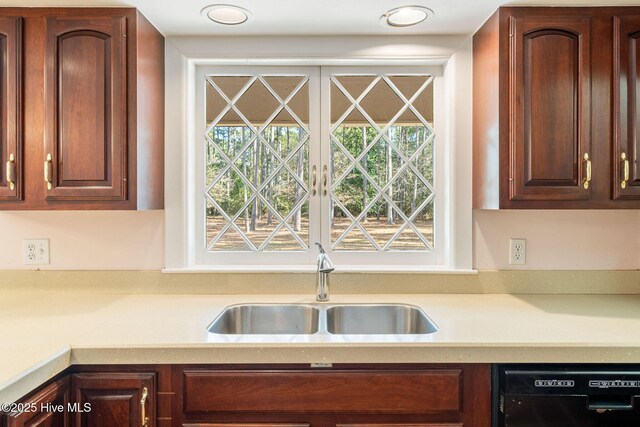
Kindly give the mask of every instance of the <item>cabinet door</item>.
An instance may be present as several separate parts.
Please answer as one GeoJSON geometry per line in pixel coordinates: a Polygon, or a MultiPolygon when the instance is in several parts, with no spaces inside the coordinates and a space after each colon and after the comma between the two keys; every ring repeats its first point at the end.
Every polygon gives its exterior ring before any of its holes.
{"type": "Polygon", "coordinates": [[[201,423],[198,422],[194,423],[186,423],[182,424],[182,427],[310,427],[310,424],[279,423],[211,423],[203,422],[201,423]]]}
{"type": "Polygon", "coordinates": [[[76,406],[74,411],[70,411],[73,427],[126,427],[155,426],[155,374],[151,373],[81,373],[72,375],[71,385],[73,402],[76,406]]]}
{"type": "Polygon", "coordinates": [[[614,124],[613,137],[614,143],[613,158],[613,199],[640,199],[640,167],[638,163],[640,146],[640,15],[635,16],[626,16],[614,17],[614,62],[613,66],[614,74],[614,124]]]}
{"type": "Polygon", "coordinates": [[[590,172],[593,157],[590,141],[590,76],[591,72],[590,53],[590,18],[577,16],[562,17],[514,15],[510,19],[509,124],[509,200],[541,201],[586,200],[591,199],[590,172]]]}
{"type": "Polygon", "coordinates": [[[373,423],[369,423],[367,424],[337,424],[337,427],[463,427],[463,424],[457,423],[410,423],[412,424],[404,423],[385,424],[373,423]]]}
{"type": "Polygon", "coordinates": [[[0,201],[18,200],[22,199],[22,125],[21,121],[22,99],[21,48],[22,50],[21,18],[15,17],[2,17],[0,21],[0,173],[0,201]]]}
{"type": "Polygon", "coordinates": [[[419,414],[438,412],[456,413],[462,406],[462,369],[390,370],[379,371],[371,370],[335,370],[319,372],[307,370],[224,370],[186,369],[182,372],[183,412],[191,417],[204,413],[293,413],[300,412],[327,413],[374,413],[378,415],[419,414]]]}
{"type": "Polygon", "coordinates": [[[46,108],[44,161],[46,193],[46,200],[126,200],[126,162],[127,158],[126,133],[126,17],[107,17],[88,19],[58,18],[51,17],[47,19],[46,37],[45,104],[46,108]]]}
{"type": "Polygon", "coordinates": [[[7,415],[7,427],[65,427],[69,426],[67,407],[69,400],[69,379],[66,377],[49,385],[32,397],[20,402],[24,407],[13,413],[7,415]]]}

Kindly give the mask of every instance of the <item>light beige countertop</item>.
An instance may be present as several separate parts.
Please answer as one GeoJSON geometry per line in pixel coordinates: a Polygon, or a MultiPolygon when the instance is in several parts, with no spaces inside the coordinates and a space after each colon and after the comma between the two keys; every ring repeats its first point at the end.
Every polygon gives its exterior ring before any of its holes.
{"type": "Polygon", "coordinates": [[[309,343],[209,343],[206,328],[226,305],[241,303],[314,303],[312,295],[216,295],[61,293],[14,292],[0,294],[0,402],[10,402],[22,396],[72,364],[257,363],[414,363],[447,362],[481,363],[500,362],[640,362],[640,295],[592,295],[474,294],[332,295],[331,303],[407,303],[421,306],[440,329],[426,341],[393,343],[387,342],[364,343],[332,341],[309,343]]]}

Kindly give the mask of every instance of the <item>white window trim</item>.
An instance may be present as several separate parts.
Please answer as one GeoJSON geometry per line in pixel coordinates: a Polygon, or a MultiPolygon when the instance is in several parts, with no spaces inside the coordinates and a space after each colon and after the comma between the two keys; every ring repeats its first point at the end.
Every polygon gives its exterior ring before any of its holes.
{"type": "MultiPolygon", "coordinates": [[[[314,266],[273,265],[268,267],[261,265],[230,267],[226,266],[203,266],[196,263],[193,220],[189,207],[194,205],[196,194],[188,189],[194,187],[190,176],[188,159],[192,158],[196,133],[190,118],[194,117],[196,70],[197,65],[215,64],[224,65],[245,64],[301,66],[338,65],[388,66],[445,64],[444,76],[445,106],[447,112],[445,132],[439,131],[440,138],[444,136],[448,166],[451,170],[448,193],[451,197],[445,203],[446,214],[450,221],[450,236],[446,241],[444,265],[395,265],[369,265],[345,266],[336,271],[427,272],[447,273],[451,272],[468,273],[472,271],[471,148],[471,106],[469,100],[471,81],[471,42],[467,41],[455,54],[450,47],[448,62],[440,55],[423,55],[419,58],[395,57],[382,47],[383,57],[361,57],[350,48],[362,40],[346,38],[332,38],[331,42],[342,47],[344,54],[335,54],[328,58],[287,58],[286,52],[278,52],[276,60],[249,54],[253,48],[250,40],[246,40],[244,51],[236,46],[235,53],[245,58],[221,58],[214,50],[204,55],[199,43],[194,42],[195,49],[178,49],[169,39],[165,45],[166,63],[165,178],[165,272],[231,271],[242,272],[268,271],[299,272],[314,271],[314,266]]],[[[314,50],[313,43],[306,42],[306,47],[311,55],[314,50]]],[[[184,39],[178,45],[184,46],[184,39]]]]}

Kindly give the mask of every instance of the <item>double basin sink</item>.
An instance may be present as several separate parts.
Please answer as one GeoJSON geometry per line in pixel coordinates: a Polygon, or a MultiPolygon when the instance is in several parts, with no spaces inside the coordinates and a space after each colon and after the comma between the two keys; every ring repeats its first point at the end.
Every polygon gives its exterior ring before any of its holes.
{"type": "Polygon", "coordinates": [[[324,304],[245,304],[229,306],[212,322],[208,329],[210,334],[232,335],[312,335],[316,334],[349,335],[427,335],[437,331],[437,327],[420,307],[404,304],[324,304]]]}

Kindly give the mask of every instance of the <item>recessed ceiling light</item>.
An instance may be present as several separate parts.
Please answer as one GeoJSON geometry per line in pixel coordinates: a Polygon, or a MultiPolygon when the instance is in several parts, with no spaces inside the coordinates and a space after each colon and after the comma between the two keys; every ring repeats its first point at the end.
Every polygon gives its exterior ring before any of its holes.
{"type": "Polygon", "coordinates": [[[390,10],[381,17],[381,21],[386,24],[395,27],[405,27],[415,25],[427,19],[427,17],[434,14],[432,10],[428,8],[420,6],[405,6],[390,10]]]}
{"type": "Polygon", "coordinates": [[[205,7],[200,13],[214,22],[225,25],[238,25],[247,22],[251,16],[250,12],[237,6],[224,4],[216,4],[205,7]]]}

